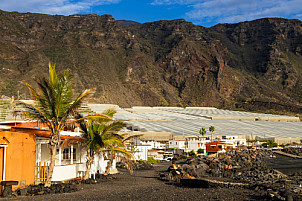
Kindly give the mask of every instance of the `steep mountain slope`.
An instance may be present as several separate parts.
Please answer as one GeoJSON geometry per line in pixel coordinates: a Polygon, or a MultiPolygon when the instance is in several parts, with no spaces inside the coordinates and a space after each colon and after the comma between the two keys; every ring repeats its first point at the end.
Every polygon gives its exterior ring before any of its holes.
{"type": "Polygon", "coordinates": [[[302,94],[302,56],[301,21],[297,20],[275,19],[263,19],[235,24],[220,24],[210,28],[196,26],[184,20],[160,21],[142,24],[133,23],[127,26],[123,26],[109,15],[100,16],[96,15],[55,16],[26,13],[12,13],[0,11],[0,88],[2,94],[17,96],[18,90],[24,97],[28,92],[22,82],[26,81],[33,84],[33,78],[38,75],[47,75],[48,61],[55,63],[59,71],[69,68],[74,76],[75,87],[77,91],[87,88],[95,87],[94,101],[118,104],[125,107],[133,105],[198,106],[213,106],[225,108],[241,108],[253,110],[275,109],[301,112],[302,94]]]}

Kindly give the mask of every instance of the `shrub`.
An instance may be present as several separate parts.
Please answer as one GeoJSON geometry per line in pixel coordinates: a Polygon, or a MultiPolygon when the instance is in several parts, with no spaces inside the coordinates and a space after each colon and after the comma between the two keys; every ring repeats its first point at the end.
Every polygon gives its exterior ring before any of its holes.
{"type": "Polygon", "coordinates": [[[189,156],[192,157],[196,157],[196,153],[192,150],[193,151],[188,152],[189,156]]]}
{"type": "Polygon", "coordinates": [[[159,163],[157,159],[156,161],[153,157],[148,157],[148,162],[151,164],[158,164],[159,163]]]}
{"type": "Polygon", "coordinates": [[[204,153],[204,149],[201,149],[201,148],[197,150],[198,155],[199,154],[203,154],[204,153]]]}
{"type": "Polygon", "coordinates": [[[262,144],[263,147],[268,147],[272,148],[273,147],[277,147],[278,145],[278,144],[271,140],[266,141],[268,142],[262,144]]]}

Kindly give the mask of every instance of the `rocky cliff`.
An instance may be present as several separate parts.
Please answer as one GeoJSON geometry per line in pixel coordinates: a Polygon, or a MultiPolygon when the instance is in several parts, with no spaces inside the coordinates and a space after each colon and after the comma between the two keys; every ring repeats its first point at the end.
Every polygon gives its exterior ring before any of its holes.
{"type": "Polygon", "coordinates": [[[78,15],[66,16],[8,12],[0,11],[0,89],[2,94],[13,95],[29,96],[23,81],[33,84],[33,77],[47,75],[48,62],[55,63],[58,71],[62,71],[69,67],[74,77],[75,90],[79,91],[88,88],[96,88],[95,94],[91,99],[100,103],[111,103],[126,107],[133,105],[195,106],[214,106],[222,108],[257,110],[265,110],[269,109],[301,113],[302,109],[302,22],[298,20],[277,19],[263,19],[235,24],[219,24],[210,28],[195,25],[184,20],[160,21],[145,24],[117,22],[109,15],[78,15]]]}

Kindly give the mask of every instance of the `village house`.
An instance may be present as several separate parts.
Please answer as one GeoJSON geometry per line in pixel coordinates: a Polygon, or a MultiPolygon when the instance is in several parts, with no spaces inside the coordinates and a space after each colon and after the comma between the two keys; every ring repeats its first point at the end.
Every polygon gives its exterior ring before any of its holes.
{"type": "MultiPolygon", "coordinates": [[[[2,172],[2,181],[6,181],[11,180],[18,181],[18,186],[13,186],[16,187],[39,183],[45,181],[48,166],[50,162],[50,154],[48,142],[50,135],[50,130],[46,129],[45,125],[34,122],[2,122],[0,125],[0,156],[2,156],[2,161],[6,161],[0,164],[0,172],[2,172]]],[[[80,136],[79,129],[74,127],[70,128],[66,127],[70,131],[61,131],[61,146],[57,148],[56,158],[52,181],[62,181],[84,176],[86,169],[86,153],[85,146],[82,142],[83,140],[80,136]]],[[[106,169],[108,160],[106,160],[102,154],[96,156],[90,172],[91,174],[95,174],[96,172],[103,173],[106,169]]],[[[115,159],[110,173],[114,173],[117,172],[115,159]]]]}
{"type": "Polygon", "coordinates": [[[164,151],[162,150],[148,150],[148,157],[151,157],[155,159],[156,160],[163,160],[164,151]]]}
{"type": "Polygon", "coordinates": [[[134,153],[133,154],[135,160],[143,160],[147,161],[148,159],[148,151],[151,150],[152,150],[152,146],[148,144],[140,144],[138,145],[128,145],[128,150],[129,150],[134,153]]]}
{"type": "Polygon", "coordinates": [[[198,151],[196,150],[201,149],[205,150],[206,148],[206,143],[209,143],[210,142],[210,138],[208,137],[198,137],[192,136],[190,137],[186,137],[186,141],[185,143],[186,147],[185,148],[186,152],[188,152],[193,150],[194,151],[198,151]]]}
{"type": "Polygon", "coordinates": [[[151,145],[151,149],[166,149],[166,144],[160,142],[154,139],[141,139],[139,140],[141,145],[151,145]]]}
{"type": "MultiPolygon", "coordinates": [[[[14,186],[15,188],[24,186],[34,184],[35,180],[35,144],[36,140],[34,135],[26,133],[19,133],[11,132],[9,127],[0,126],[0,176],[2,182],[7,181],[16,181],[17,185],[14,186]]],[[[0,194],[2,194],[2,185],[0,188],[0,194]]]]}
{"type": "Polygon", "coordinates": [[[208,143],[204,146],[206,146],[206,152],[208,155],[216,153],[226,153],[227,151],[227,144],[218,140],[216,141],[215,141],[208,143]]]}
{"type": "Polygon", "coordinates": [[[185,150],[186,148],[186,140],[170,140],[169,143],[169,149],[180,149],[185,150]]]}
{"type": "Polygon", "coordinates": [[[227,145],[228,143],[228,147],[233,148],[237,148],[239,146],[247,146],[246,139],[242,139],[237,136],[222,136],[221,138],[221,142],[225,142],[227,145]]]}

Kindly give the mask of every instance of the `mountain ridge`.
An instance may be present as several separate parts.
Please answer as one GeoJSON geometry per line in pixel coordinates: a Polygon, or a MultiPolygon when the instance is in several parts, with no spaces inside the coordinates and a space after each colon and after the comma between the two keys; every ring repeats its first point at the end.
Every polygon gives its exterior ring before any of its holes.
{"type": "Polygon", "coordinates": [[[279,18],[265,18],[252,21],[233,24],[219,24],[209,28],[195,25],[182,19],[174,20],[164,20],[153,22],[123,26],[110,15],[76,15],[68,16],[48,15],[0,11],[0,45],[1,64],[0,69],[0,93],[8,95],[16,95],[19,90],[23,96],[29,95],[23,81],[33,83],[33,78],[38,75],[47,75],[47,62],[56,63],[57,70],[62,72],[66,67],[70,69],[74,77],[76,92],[88,88],[96,87],[95,93],[91,100],[102,103],[112,103],[127,107],[134,105],[191,106],[212,106],[231,109],[292,111],[300,114],[302,110],[302,23],[298,20],[290,20],[279,18]]]}

